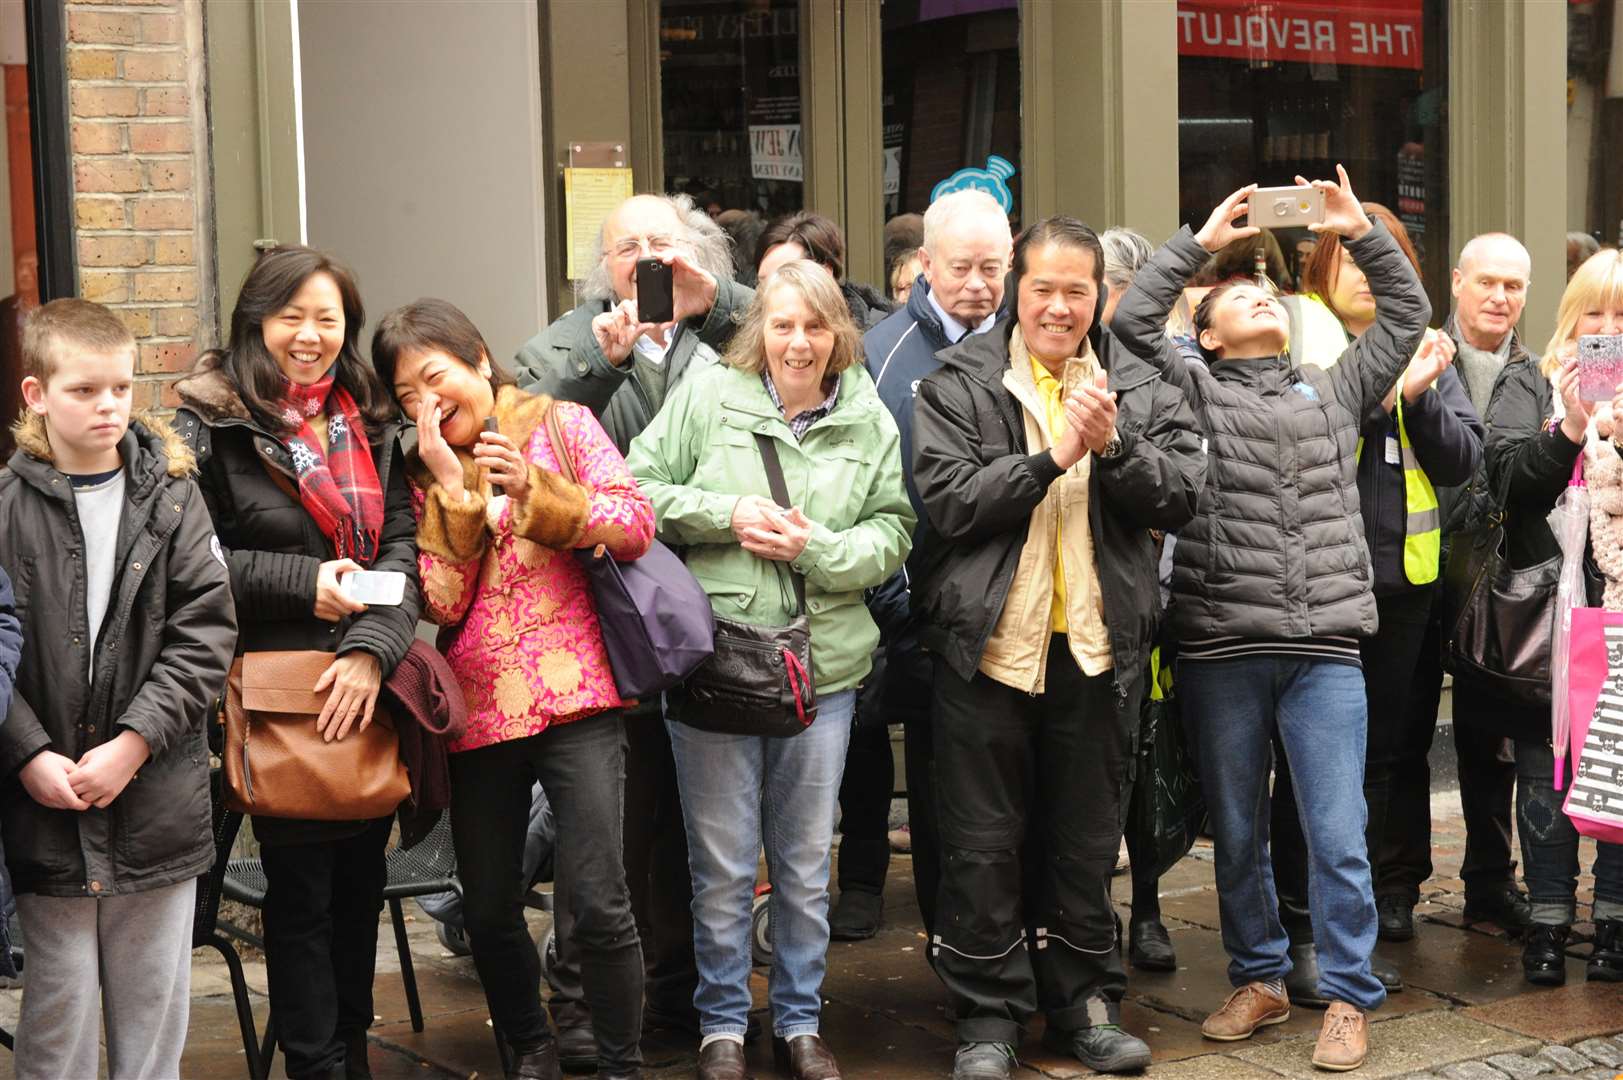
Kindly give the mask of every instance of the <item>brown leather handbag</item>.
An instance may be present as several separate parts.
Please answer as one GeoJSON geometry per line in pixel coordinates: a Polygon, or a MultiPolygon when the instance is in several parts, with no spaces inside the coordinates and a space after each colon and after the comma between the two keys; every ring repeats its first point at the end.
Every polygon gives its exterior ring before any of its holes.
{"type": "Polygon", "coordinates": [[[226,799],[228,809],[265,817],[341,821],[374,819],[392,814],[410,792],[408,773],[399,756],[399,741],[392,721],[379,700],[372,723],[362,732],[353,727],[342,740],[324,741],[314,725],[329,695],[311,689],[334,659],[334,653],[319,651],[248,652],[235,660],[228,677],[224,711],[226,799]]]}

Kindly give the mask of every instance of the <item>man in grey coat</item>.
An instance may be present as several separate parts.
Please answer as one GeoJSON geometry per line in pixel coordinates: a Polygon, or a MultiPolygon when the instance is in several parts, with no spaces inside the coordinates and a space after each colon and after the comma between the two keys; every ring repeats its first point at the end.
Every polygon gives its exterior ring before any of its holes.
{"type": "MultiPolygon", "coordinates": [[[[659,411],[668,394],[689,370],[717,360],[753,299],[753,291],[733,281],[729,239],[687,196],[637,195],[623,202],[603,223],[600,258],[580,288],[581,302],[521,347],[513,365],[520,388],[589,406],[622,454],[659,411]],[[647,323],[638,318],[635,266],[643,258],[659,258],[671,267],[675,321],[663,324],[647,323]]],[[[669,741],[657,698],[628,711],[624,831],[626,873],[647,963],[645,1024],[699,1033],[692,997],[696,984],[688,852],[669,741]]],[[[596,1061],[596,1045],[581,989],[578,957],[569,945],[572,915],[560,905],[556,918],[559,959],[553,970],[551,1006],[565,1068],[590,1068],[596,1061]]]]}
{"type": "Polygon", "coordinates": [[[637,195],[625,201],[604,221],[599,261],[580,287],[581,302],[520,348],[514,363],[519,387],[590,406],[622,453],[660,409],[669,390],[683,377],[694,360],[712,359],[724,349],[755,294],[731,279],[731,259],[727,235],[685,196],[637,195]],[[659,258],[672,267],[675,322],[659,325],[638,320],[635,263],[644,258],[659,258]]]}

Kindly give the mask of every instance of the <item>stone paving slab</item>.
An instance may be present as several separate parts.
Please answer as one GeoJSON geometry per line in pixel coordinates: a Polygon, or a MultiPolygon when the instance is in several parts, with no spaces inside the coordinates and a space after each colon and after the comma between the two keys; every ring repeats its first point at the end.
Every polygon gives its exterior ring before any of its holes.
{"type": "MultiPolygon", "coordinates": [[[[1440,1010],[1378,1022],[1371,1025],[1369,1058],[1356,1074],[1362,1080],[1407,1077],[1423,1071],[1436,1072],[1453,1063],[1483,1058],[1498,1053],[1521,1053],[1538,1048],[1534,1040],[1465,1017],[1456,1012],[1440,1010]]],[[[1315,1038],[1304,1036],[1267,1046],[1258,1046],[1234,1052],[1234,1058],[1301,1080],[1324,1077],[1310,1062],[1315,1038]]]]}
{"type": "Polygon", "coordinates": [[[1564,1042],[1611,1034],[1623,1028],[1623,984],[1588,983],[1583,980],[1581,965],[1576,973],[1571,971],[1573,960],[1569,965],[1569,981],[1565,987],[1545,989],[1524,988],[1524,993],[1496,1003],[1465,1009],[1462,1015],[1543,1041],[1564,1042]]]}
{"type": "Polygon", "coordinates": [[[1211,1054],[1164,1065],[1153,1065],[1145,1075],[1156,1080],[1279,1080],[1279,1074],[1271,1070],[1249,1064],[1229,1056],[1218,1054],[1211,1054]]]}

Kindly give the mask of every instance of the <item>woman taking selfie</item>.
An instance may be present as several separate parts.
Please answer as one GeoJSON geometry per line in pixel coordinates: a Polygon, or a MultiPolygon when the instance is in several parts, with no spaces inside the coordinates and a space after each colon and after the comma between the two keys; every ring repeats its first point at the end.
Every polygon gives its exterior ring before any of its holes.
{"type": "MultiPolygon", "coordinates": [[[[327,650],[336,656],[314,690],[331,692],[316,725],[328,742],[370,725],[381,685],[410,647],[419,610],[414,532],[394,402],[356,348],[364,314],[353,276],[325,253],[293,246],[263,254],[242,285],[225,349],[206,353],[189,376],[177,382],[179,429],[197,451],[201,485],[231,576],[240,629],[238,651],[327,650]],[[360,569],[403,573],[407,583],[400,605],[367,607],[345,595],[339,575],[360,569]]],[[[265,872],[264,935],[271,1008],[290,1077],[367,1077],[365,1032],[373,1020],[372,985],[390,817],[359,821],[304,821],[254,816],[253,825],[265,872]]]]}
{"type": "Polygon", "coordinates": [[[718,620],[784,628],[803,608],[796,596],[803,582],[817,710],[811,725],[789,738],[711,730],[713,718],[687,694],[669,694],[671,736],[689,844],[699,984],[694,999],[701,1018],[700,1080],[744,1080],[743,1043],[751,1000],[751,902],[763,839],[773,892],[770,909],[774,950],[769,995],[779,1070],[799,1080],[835,1080],[841,1072],[819,1035],[820,993],[829,942],[828,887],[835,804],[852,723],[856,687],[869,672],[879,632],[863,601],[863,590],[879,584],[900,567],[909,548],[914,515],[903,487],[898,432],[860,361],[860,339],[838,286],[826,269],[804,260],[788,262],[764,280],[724,360],[686,378],[632,447],[628,463],[657,510],[662,540],[686,546],[687,565],[708,595],[718,620]],[[763,454],[775,452],[792,508],[774,501],[763,454]]]}
{"type": "Polygon", "coordinates": [[[559,1049],[540,1001],[540,961],[523,916],[528,882],[521,872],[533,783],[540,782],[557,819],[557,885],[573,923],[558,929],[580,956],[582,984],[597,1042],[598,1075],[613,1080],[638,1075],[644,970],[622,859],[624,740],[622,709],[585,571],[573,552],[603,545],[616,560],[637,560],[651,544],[655,516],[613,444],[586,407],[520,391],[492,361],[481,334],[460,310],[443,300],[419,300],[384,317],[373,338],[372,360],[407,414],[416,417],[418,444],[409,462],[427,617],[445,628],[439,640],[469,705],[467,732],[450,746],[451,812],[468,937],[493,1021],[515,1054],[510,1076],[548,1080],[559,1075],[559,1049]],[[549,437],[548,412],[555,411],[561,447],[549,437]]]}

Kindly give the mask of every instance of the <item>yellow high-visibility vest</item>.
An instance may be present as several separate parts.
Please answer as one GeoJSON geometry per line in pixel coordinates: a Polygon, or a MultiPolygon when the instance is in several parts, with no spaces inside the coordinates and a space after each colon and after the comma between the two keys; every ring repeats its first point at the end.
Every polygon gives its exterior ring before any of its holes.
{"type": "MultiPolygon", "coordinates": [[[[1441,539],[1441,514],[1435,489],[1416,459],[1403,416],[1403,396],[1401,391],[1395,395],[1401,459],[1405,492],[1405,528],[1404,561],[1405,576],[1411,584],[1421,585],[1435,581],[1439,575],[1441,539]]],[[[1360,461],[1364,442],[1360,436],[1357,451],[1360,461]]]]}

